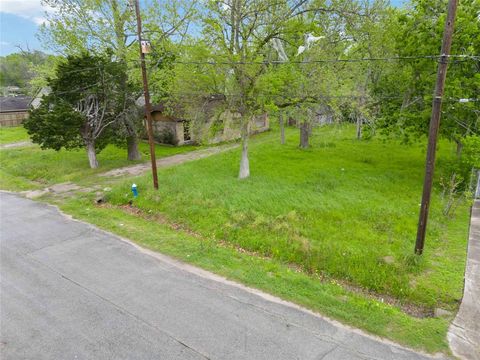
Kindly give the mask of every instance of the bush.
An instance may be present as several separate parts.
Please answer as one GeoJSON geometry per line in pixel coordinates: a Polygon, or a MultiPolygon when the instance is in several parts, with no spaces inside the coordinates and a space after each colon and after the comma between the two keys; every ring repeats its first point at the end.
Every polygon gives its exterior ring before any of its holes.
{"type": "Polygon", "coordinates": [[[169,130],[165,130],[161,132],[155,132],[154,134],[154,138],[156,142],[164,144],[177,145],[178,143],[174,133],[169,130]]]}

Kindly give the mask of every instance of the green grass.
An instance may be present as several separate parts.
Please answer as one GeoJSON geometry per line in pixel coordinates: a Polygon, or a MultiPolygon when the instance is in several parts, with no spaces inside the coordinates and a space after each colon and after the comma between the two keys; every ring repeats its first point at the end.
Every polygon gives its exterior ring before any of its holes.
{"type": "MultiPolygon", "coordinates": [[[[288,145],[279,145],[276,132],[255,139],[251,145],[251,177],[243,181],[237,180],[239,150],[233,151],[160,171],[159,175],[160,189],[158,193],[151,189],[150,177],[146,175],[133,180],[138,184],[141,195],[134,204],[145,211],[164,214],[170,221],[178,223],[208,238],[217,239],[283,262],[300,266],[305,272],[397,298],[403,302],[415,304],[431,309],[439,307],[455,310],[461,297],[469,213],[467,204],[461,204],[453,218],[446,218],[441,212],[443,204],[438,189],[434,190],[425,254],[420,260],[412,255],[416,230],[424,164],[424,145],[406,146],[390,142],[354,140],[353,128],[328,127],[316,132],[310,150],[302,151],[297,147],[298,137],[297,131],[288,131],[288,145]]],[[[108,196],[113,204],[123,204],[130,200],[131,180],[118,187],[108,196]]],[[[439,174],[443,163],[454,155],[451,144],[441,142],[439,149],[439,174]]]]}
{"type": "MultiPolygon", "coordinates": [[[[446,337],[449,321],[441,318],[415,318],[384,302],[380,299],[393,300],[421,309],[440,307],[455,311],[462,294],[469,212],[467,201],[461,202],[452,217],[442,215],[443,201],[437,184],[433,193],[425,252],[421,258],[412,255],[415,237],[423,175],[425,145],[421,143],[407,146],[392,142],[354,140],[354,128],[333,126],[315,130],[310,150],[298,149],[298,130],[287,129],[287,145],[280,145],[275,131],[255,136],[250,143],[251,178],[241,181],[237,179],[239,149],[159,171],[160,191],[153,191],[150,175],[114,180],[94,176],[99,172],[126,165],[126,150],[109,146],[99,155],[100,169],[90,170],[84,151],[68,152],[41,151],[38,147],[1,150],[0,189],[20,190],[68,181],[86,185],[98,184],[113,187],[107,194],[108,206],[98,207],[93,204],[93,194],[79,194],[77,198],[45,198],[45,200],[58,203],[65,212],[131,239],[146,247],[162,252],[294,302],[343,322],[412,347],[432,352],[448,352],[446,337]],[[142,211],[136,215],[127,213],[119,207],[132,200],[130,188],[132,182],[138,183],[140,196],[133,204],[142,211]]],[[[441,141],[438,150],[436,185],[455,155],[454,145],[441,141]]],[[[158,146],[157,157],[191,150],[191,147],[176,148],[158,146]]],[[[147,145],[142,143],[142,152],[147,153],[147,145]]]]}
{"type": "MultiPolygon", "coordinates": [[[[126,160],[128,150],[110,145],[98,154],[99,167],[95,169],[90,169],[86,153],[84,149],[65,151],[43,150],[36,146],[32,147],[5,149],[0,150],[0,160],[1,164],[0,175],[0,188],[8,190],[12,190],[45,187],[56,183],[73,182],[81,185],[97,183],[103,181],[94,175],[105,172],[111,169],[139,163],[126,160]]],[[[185,146],[179,147],[156,145],[156,157],[159,158],[193,150],[195,146],[185,146]]],[[[143,142],[138,145],[144,158],[141,162],[148,161],[149,157],[149,145],[143,142]]]]}
{"type": "Polygon", "coordinates": [[[398,309],[373,299],[346,290],[335,281],[320,281],[316,278],[295,270],[276,259],[264,259],[246,254],[227,246],[221,246],[213,239],[195,237],[148,218],[139,217],[115,208],[94,206],[91,198],[86,195],[82,198],[72,199],[60,205],[62,210],[78,218],[130,239],[147,248],[167,254],[242,283],[265,291],[351,325],[410,347],[431,352],[449,352],[445,336],[449,325],[449,321],[441,318],[415,318],[407,315],[398,309]]]}
{"type": "Polygon", "coordinates": [[[24,141],[28,141],[29,137],[25,129],[21,126],[17,127],[0,127],[0,145],[16,142],[24,141]]]}

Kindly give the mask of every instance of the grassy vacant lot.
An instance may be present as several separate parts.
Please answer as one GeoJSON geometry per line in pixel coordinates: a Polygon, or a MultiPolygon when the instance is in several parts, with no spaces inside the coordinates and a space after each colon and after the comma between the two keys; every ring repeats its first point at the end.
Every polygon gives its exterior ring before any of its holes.
{"type": "MultiPolygon", "coordinates": [[[[114,180],[97,177],[95,173],[126,164],[125,150],[109,146],[99,157],[101,170],[90,171],[84,152],[63,152],[42,151],[36,147],[1,150],[0,188],[12,190],[65,181],[87,184],[108,182],[113,191],[108,193],[107,205],[95,206],[92,201],[93,194],[80,194],[75,198],[45,198],[58,204],[65,212],[131,239],[140,244],[277,295],[352,325],[410,346],[431,351],[447,351],[446,334],[450,319],[430,317],[435,306],[455,311],[462,292],[468,222],[468,204],[462,201],[452,217],[442,215],[443,202],[440,188],[435,188],[425,254],[421,259],[412,255],[420,200],[424,161],[424,144],[406,146],[391,142],[354,140],[354,128],[334,126],[316,130],[312,139],[312,149],[298,149],[298,130],[287,130],[287,145],[280,145],[276,131],[254,137],[250,145],[251,179],[237,180],[239,149],[159,171],[160,191],[152,191],[150,176],[114,180]],[[132,181],[139,185],[140,197],[133,202],[133,207],[126,205],[132,199],[130,189],[132,181]]],[[[446,171],[446,163],[454,157],[454,147],[443,141],[439,146],[437,181],[446,171]]],[[[159,147],[160,156],[190,149],[159,147]]]]}
{"type": "MultiPolygon", "coordinates": [[[[98,182],[97,178],[91,178],[96,174],[105,172],[111,169],[135,164],[127,159],[127,150],[109,144],[98,156],[99,168],[90,170],[86,153],[83,149],[68,151],[41,150],[38,146],[4,149],[0,150],[0,158],[1,162],[0,177],[1,188],[11,190],[23,190],[35,188],[42,188],[53,184],[71,181],[80,184],[88,182],[98,182]]],[[[2,128],[0,132],[0,139],[6,143],[24,140],[28,140],[28,135],[22,127],[2,128]]],[[[191,146],[177,147],[156,145],[156,156],[159,158],[193,150],[195,147],[191,146]]],[[[149,151],[147,143],[142,142],[139,146],[143,156],[143,161],[149,161],[149,151]]]]}
{"type": "MultiPolygon", "coordinates": [[[[443,204],[438,189],[434,194],[425,254],[421,259],[412,255],[420,200],[424,159],[424,145],[408,146],[376,140],[368,141],[356,141],[351,128],[329,127],[316,132],[311,150],[303,151],[297,147],[297,132],[290,131],[287,145],[279,145],[275,134],[259,138],[252,144],[251,159],[251,178],[245,181],[236,180],[239,150],[160,171],[160,192],[151,191],[149,175],[133,180],[140,186],[141,196],[134,204],[142,210],[161,214],[169,220],[205,237],[237,246],[247,251],[274,258],[326,279],[336,279],[344,284],[372,291],[431,309],[438,307],[454,309],[462,295],[462,283],[468,222],[467,204],[460,205],[454,217],[448,218],[441,214],[443,204]]],[[[130,200],[130,180],[110,193],[110,202],[121,205],[130,200]]],[[[453,147],[446,142],[439,146],[440,170],[444,161],[453,155],[453,147]]]]}
{"type": "Polygon", "coordinates": [[[19,126],[20,127],[1,127],[0,130],[0,145],[4,145],[3,144],[29,140],[29,137],[26,131],[23,127],[19,126]]]}

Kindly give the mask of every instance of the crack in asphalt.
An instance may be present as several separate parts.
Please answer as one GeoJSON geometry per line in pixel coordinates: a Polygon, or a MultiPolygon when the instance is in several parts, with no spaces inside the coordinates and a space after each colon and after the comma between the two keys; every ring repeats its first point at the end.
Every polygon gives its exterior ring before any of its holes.
{"type": "Polygon", "coordinates": [[[23,254],[21,255],[32,255],[42,250],[49,248],[54,247],[61,244],[64,244],[65,242],[75,240],[87,234],[88,233],[92,233],[95,231],[92,229],[87,229],[76,235],[67,238],[53,244],[46,245],[42,247],[23,254]]]}
{"type": "Polygon", "coordinates": [[[138,321],[142,323],[173,340],[181,345],[186,348],[199,355],[205,359],[210,360],[209,356],[189,345],[185,342],[175,337],[175,336],[140,317],[105,297],[76,281],[39,260],[33,257],[28,254],[24,254],[34,261],[60,276],[66,280],[77,286],[98,298],[114,307],[121,312],[129,316],[134,318],[138,321]]]}
{"type": "MultiPolygon", "coordinates": [[[[190,280],[197,285],[205,289],[213,291],[242,304],[251,307],[279,320],[288,327],[292,326],[307,331],[315,337],[327,343],[334,344],[336,349],[340,348],[365,360],[385,360],[382,358],[373,357],[363,352],[351,348],[346,343],[326,334],[319,333],[312,329],[292,321],[288,321],[284,315],[271,311],[263,307],[247,301],[242,300],[239,298],[225,292],[227,291],[220,288],[207,286],[196,280],[190,277],[190,280]]],[[[404,349],[399,348],[400,352],[404,349]]],[[[389,344],[390,348],[393,346],[389,344]]]]}
{"type": "Polygon", "coordinates": [[[319,360],[322,360],[331,353],[340,347],[339,343],[338,345],[334,346],[333,348],[329,350],[325,353],[321,355],[320,355],[321,357],[317,359],[319,360]]]}

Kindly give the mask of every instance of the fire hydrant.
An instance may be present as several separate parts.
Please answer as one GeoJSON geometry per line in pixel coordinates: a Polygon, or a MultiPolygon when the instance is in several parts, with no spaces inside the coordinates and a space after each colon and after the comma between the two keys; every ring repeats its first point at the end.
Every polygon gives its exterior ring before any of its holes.
{"type": "Polygon", "coordinates": [[[138,193],[137,186],[134,182],[134,184],[132,184],[131,190],[135,199],[136,198],[138,197],[138,193]]]}

